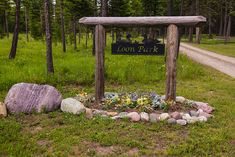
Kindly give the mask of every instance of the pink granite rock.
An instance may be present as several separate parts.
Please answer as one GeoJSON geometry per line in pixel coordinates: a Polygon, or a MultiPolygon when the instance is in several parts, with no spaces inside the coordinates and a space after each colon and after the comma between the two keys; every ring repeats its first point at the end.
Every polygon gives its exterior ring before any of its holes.
{"type": "Polygon", "coordinates": [[[140,121],[141,117],[140,116],[137,112],[131,112],[127,114],[127,117],[130,118],[131,121],[136,122],[140,121]]]}
{"type": "Polygon", "coordinates": [[[181,119],[182,119],[182,117],[180,113],[178,112],[174,112],[169,115],[176,120],[181,119]]]}
{"type": "Polygon", "coordinates": [[[53,111],[59,108],[61,104],[62,99],[62,95],[57,91],[57,89],[51,86],[47,85],[41,85],[25,83],[20,83],[12,86],[7,95],[5,99],[5,103],[8,111],[12,113],[26,113],[39,112],[46,111],[48,112],[53,111]]]}
{"type": "Polygon", "coordinates": [[[196,105],[198,109],[201,109],[205,112],[209,114],[211,114],[213,112],[214,108],[208,105],[208,103],[199,102],[195,102],[196,105]]]}

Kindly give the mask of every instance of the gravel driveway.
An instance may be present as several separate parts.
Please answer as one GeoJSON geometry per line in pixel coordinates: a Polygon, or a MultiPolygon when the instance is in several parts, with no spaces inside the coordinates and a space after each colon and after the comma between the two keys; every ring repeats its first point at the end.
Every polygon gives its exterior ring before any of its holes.
{"type": "Polygon", "coordinates": [[[185,43],[181,43],[180,48],[180,52],[186,55],[190,58],[197,62],[211,67],[234,78],[235,78],[235,58],[222,55],[209,51],[194,47],[185,43]]]}

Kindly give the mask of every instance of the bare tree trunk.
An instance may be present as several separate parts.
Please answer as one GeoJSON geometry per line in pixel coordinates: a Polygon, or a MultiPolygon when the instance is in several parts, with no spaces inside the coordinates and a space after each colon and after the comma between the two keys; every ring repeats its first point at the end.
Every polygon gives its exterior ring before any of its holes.
{"type": "Polygon", "coordinates": [[[5,27],[7,38],[9,38],[9,32],[8,19],[8,13],[5,9],[4,13],[5,11],[5,27]]]}
{"type": "Polygon", "coordinates": [[[25,7],[25,30],[27,43],[29,41],[28,30],[28,13],[26,5],[25,7]]]}
{"type": "Polygon", "coordinates": [[[224,23],[223,36],[225,37],[226,36],[227,22],[227,15],[228,9],[227,0],[225,0],[225,6],[224,19],[224,23]]]}
{"type": "Polygon", "coordinates": [[[77,48],[77,44],[76,33],[76,24],[77,26],[76,21],[76,17],[73,17],[73,27],[74,41],[74,50],[78,49],[77,48]]]}
{"type": "Polygon", "coordinates": [[[102,17],[106,17],[107,15],[107,0],[101,0],[101,15],[102,17]]]}
{"type": "Polygon", "coordinates": [[[44,0],[44,4],[45,20],[45,24],[46,40],[46,46],[47,62],[47,73],[50,74],[54,73],[53,61],[52,50],[52,40],[51,29],[50,12],[50,5],[49,0],[44,0]]]}
{"type": "Polygon", "coordinates": [[[64,20],[64,11],[63,7],[64,9],[63,5],[64,7],[63,0],[60,0],[60,12],[61,26],[61,37],[63,48],[63,52],[66,52],[66,42],[65,35],[64,20]]]}
{"type": "Polygon", "coordinates": [[[167,0],[167,14],[168,16],[172,16],[172,11],[173,5],[172,0],[167,0]]]}
{"type": "MultiPolygon", "coordinates": [[[[200,27],[196,27],[196,43],[199,44],[200,44],[200,27]]],[[[199,0],[196,0],[196,15],[199,15],[199,0]]]]}
{"type": "MultiPolygon", "coordinates": [[[[191,16],[195,15],[195,0],[191,0],[190,10],[190,14],[191,16]]],[[[191,26],[189,29],[189,35],[188,40],[189,42],[193,42],[193,36],[194,28],[191,26]]]]}
{"type": "Polygon", "coordinates": [[[222,36],[223,34],[223,6],[221,5],[220,19],[220,24],[219,31],[219,35],[222,36]]]}
{"type": "Polygon", "coordinates": [[[208,21],[209,27],[209,39],[212,39],[212,34],[211,27],[212,23],[211,25],[212,22],[211,17],[211,13],[209,13],[209,17],[208,21]]]}
{"type": "Polygon", "coordinates": [[[180,16],[183,16],[183,10],[184,4],[184,0],[181,0],[180,11],[180,16]]]}
{"type": "MultiPolygon", "coordinates": [[[[230,38],[231,30],[231,14],[230,16],[229,14],[227,27],[225,39],[225,43],[227,43],[230,38]]],[[[229,6],[229,12],[232,12],[232,1],[230,1],[229,6]]]]}
{"type": "MultiPolygon", "coordinates": [[[[108,4],[107,0],[101,0],[101,15],[102,17],[106,17],[107,15],[108,4]]],[[[105,31],[105,41],[104,39],[105,43],[105,47],[106,46],[107,40],[107,34],[105,31]]]]}
{"type": "Polygon", "coordinates": [[[11,50],[9,55],[9,59],[14,59],[16,55],[17,46],[18,42],[19,29],[20,19],[20,4],[21,0],[17,0],[15,1],[16,5],[15,18],[15,24],[13,37],[11,50]]]}

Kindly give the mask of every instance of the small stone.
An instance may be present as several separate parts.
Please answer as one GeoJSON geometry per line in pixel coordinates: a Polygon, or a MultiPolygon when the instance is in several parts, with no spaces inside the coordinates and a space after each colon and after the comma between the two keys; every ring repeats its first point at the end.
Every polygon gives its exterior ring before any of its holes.
{"type": "Polygon", "coordinates": [[[186,120],[191,119],[191,116],[187,113],[183,115],[182,118],[182,119],[186,120]]]}
{"type": "Polygon", "coordinates": [[[200,114],[196,111],[192,110],[188,113],[193,117],[194,115],[194,117],[198,117],[199,115],[200,114]]]}
{"type": "Polygon", "coordinates": [[[182,119],[178,119],[180,120],[176,120],[176,123],[183,126],[187,125],[187,121],[182,119]]]}
{"type": "Polygon", "coordinates": [[[148,113],[144,112],[142,112],[140,113],[141,121],[148,122],[149,121],[149,117],[148,113]]]}
{"type": "Polygon", "coordinates": [[[93,112],[94,115],[97,116],[107,115],[107,111],[100,110],[94,109],[93,112]]]}
{"type": "Polygon", "coordinates": [[[182,119],[182,117],[180,113],[178,112],[174,112],[169,115],[176,120],[181,119],[182,119]]]}
{"type": "Polygon", "coordinates": [[[93,118],[93,114],[92,109],[86,108],[86,118],[91,119],[93,118]]]}
{"type": "Polygon", "coordinates": [[[167,120],[168,124],[176,124],[176,119],[172,118],[171,118],[167,120]]]}
{"type": "Polygon", "coordinates": [[[121,112],[117,115],[121,118],[129,118],[127,116],[128,112],[121,112]]]}
{"type": "Polygon", "coordinates": [[[140,121],[141,117],[140,116],[137,112],[131,112],[127,114],[127,117],[129,117],[131,121],[136,122],[140,121]]]}
{"type": "Polygon", "coordinates": [[[6,117],[7,116],[7,112],[6,105],[4,103],[0,102],[0,119],[2,117],[6,117]]]}
{"type": "Polygon", "coordinates": [[[214,116],[205,112],[201,112],[200,111],[199,116],[203,116],[207,118],[210,118],[214,116]]]}
{"type": "Polygon", "coordinates": [[[182,104],[187,100],[185,98],[181,96],[177,96],[176,98],[176,102],[182,104]]]}
{"type": "Polygon", "coordinates": [[[167,113],[163,113],[159,115],[161,116],[158,118],[162,121],[163,121],[170,118],[170,115],[167,113]]]}
{"type": "Polygon", "coordinates": [[[86,112],[86,109],[84,105],[80,102],[73,98],[66,98],[68,99],[63,99],[61,105],[61,110],[64,112],[71,113],[79,115],[81,113],[86,112]]]}
{"type": "Polygon", "coordinates": [[[155,113],[151,113],[149,116],[150,118],[150,122],[154,123],[155,122],[159,121],[159,119],[160,115],[155,113]]]}
{"type": "Polygon", "coordinates": [[[207,118],[203,116],[199,116],[198,119],[198,121],[202,122],[206,122],[207,120],[207,118]]]}
{"type": "Polygon", "coordinates": [[[209,114],[211,114],[213,112],[214,108],[208,105],[208,103],[199,102],[195,102],[195,106],[196,105],[198,109],[201,109],[205,112],[209,114]]]}
{"type": "Polygon", "coordinates": [[[192,118],[187,119],[187,123],[191,123],[189,124],[195,123],[199,121],[198,117],[192,116],[194,117],[190,117],[192,118]]]}
{"type": "Polygon", "coordinates": [[[121,119],[121,117],[119,116],[114,116],[112,117],[111,118],[111,119],[116,120],[121,119]]]}
{"type": "Polygon", "coordinates": [[[113,116],[111,117],[118,115],[118,113],[116,112],[107,112],[108,117],[109,116],[113,116]]]}

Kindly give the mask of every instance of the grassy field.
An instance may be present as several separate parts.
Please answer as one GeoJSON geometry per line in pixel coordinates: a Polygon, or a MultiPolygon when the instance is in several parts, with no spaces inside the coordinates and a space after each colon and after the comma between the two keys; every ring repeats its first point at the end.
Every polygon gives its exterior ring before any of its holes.
{"type": "MultiPolygon", "coordinates": [[[[59,112],[59,111],[47,114],[17,115],[11,115],[4,119],[0,119],[0,156],[114,156],[226,156],[235,156],[235,79],[218,72],[208,67],[205,67],[194,62],[181,54],[178,59],[178,70],[177,95],[181,95],[191,99],[208,102],[217,109],[214,113],[215,117],[207,123],[190,125],[183,127],[161,123],[152,124],[148,123],[132,123],[125,121],[114,122],[111,120],[99,118],[92,120],[88,120],[82,116],[76,116],[59,112]]],[[[60,44],[54,45],[53,50],[55,68],[55,72],[54,76],[47,76],[46,71],[46,58],[44,42],[40,41],[35,41],[25,42],[24,36],[20,36],[20,40],[17,55],[15,60],[8,60],[8,55],[11,43],[8,39],[0,40],[0,101],[3,101],[8,89],[14,84],[20,82],[29,82],[53,85],[61,91],[64,97],[73,96],[82,91],[90,93],[94,92],[94,69],[95,63],[94,56],[91,55],[91,42],[86,50],[84,40],[79,46],[79,51],[74,51],[69,44],[67,53],[62,53],[60,44]]],[[[164,94],[165,84],[165,68],[164,57],[152,56],[114,56],[110,54],[110,38],[106,50],[105,63],[106,61],[106,91],[128,92],[141,91],[145,92],[154,91],[160,94],[164,94]]]]}
{"type": "Polygon", "coordinates": [[[202,37],[201,44],[197,45],[199,44],[191,44],[194,46],[211,51],[217,53],[228,56],[233,57],[235,57],[235,37],[232,37],[230,41],[226,44],[224,44],[224,41],[225,40],[214,37],[214,39],[210,39],[205,35],[203,36],[202,37]]]}

